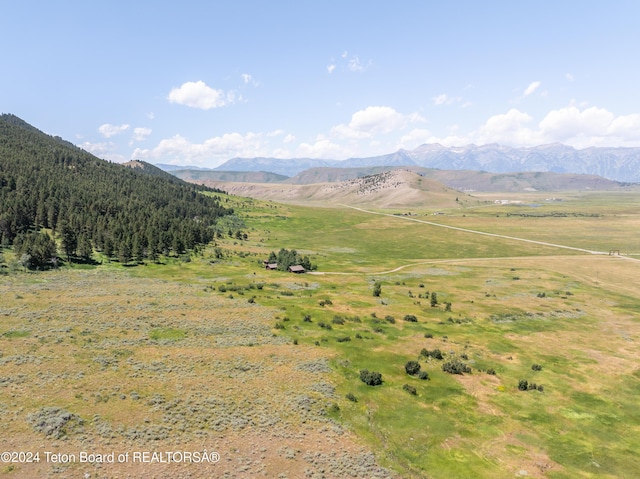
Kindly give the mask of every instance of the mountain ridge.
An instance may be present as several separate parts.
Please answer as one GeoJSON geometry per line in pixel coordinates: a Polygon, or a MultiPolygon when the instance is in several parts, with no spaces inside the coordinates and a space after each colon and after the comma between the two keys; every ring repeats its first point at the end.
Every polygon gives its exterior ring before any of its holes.
{"type": "Polygon", "coordinates": [[[640,181],[640,147],[592,147],[580,149],[557,143],[530,147],[512,147],[498,144],[476,145],[467,145],[460,147],[446,147],[439,144],[424,144],[412,150],[400,150],[388,154],[369,157],[336,160],[305,158],[292,158],[288,159],[260,157],[252,158],[232,158],[219,166],[214,170],[237,171],[264,171],[289,176],[294,176],[307,169],[321,167],[339,167],[344,168],[386,166],[420,167],[451,170],[475,170],[496,173],[547,172],[597,175],[611,180],[631,183],[640,181]]]}

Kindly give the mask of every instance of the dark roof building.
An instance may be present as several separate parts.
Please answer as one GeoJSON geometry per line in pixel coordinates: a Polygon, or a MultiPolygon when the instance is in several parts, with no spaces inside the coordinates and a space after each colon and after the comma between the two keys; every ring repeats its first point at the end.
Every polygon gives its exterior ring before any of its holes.
{"type": "Polygon", "coordinates": [[[305,273],[305,268],[300,265],[293,265],[295,266],[290,266],[289,269],[290,272],[298,274],[305,273]]]}

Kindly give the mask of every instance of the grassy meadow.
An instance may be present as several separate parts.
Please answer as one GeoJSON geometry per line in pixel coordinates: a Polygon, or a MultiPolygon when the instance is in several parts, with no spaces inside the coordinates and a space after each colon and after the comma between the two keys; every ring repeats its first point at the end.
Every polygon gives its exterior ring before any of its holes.
{"type": "MultiPolygon", "coordinates": [[[[640,263],[628,257],[598,255],[460,231],[350,209],[295,206],[230,197],[229,201],[247,226],[248,241],[223,238],[196,255],[129,267],[107,262],[97,266],[67,266],[55,272],[6,271],[0,278],[0,401],[4,429],[0,450],[65,452],[218,451],[221,461],[211,464],[75,463],[1,463],[0,477],[104,477],[339,478],[343,477],[466,478],[634,478],[640,446],[640,413],[636,405],[640,386],[640,288],[637,281],[640,263]],[[263,269],[262,260],[281,247],[308,254],[319,269],[311,274],[297,275],[263,269]],[[362,369],[381,373],[382,384],[371,387],[359,379],[362,369]],[[464,364],[472,371],[453,375],[442,369],[445,364],[464,364]],[[406,373],[407,361],[417,361],[424,378],[406,373]],[[380,296],[373,296],[374,284],[380,284],[380,296]]],[[[638,193],[574,193],[552,202],[532,194],[523,205],[493,205],[445,210],[414,210],[411,217],[469,229],[601,251],[638,252],[638,193]]],[[[10,252],[4,251],[5,263],[13,262],[10,252]]]]}

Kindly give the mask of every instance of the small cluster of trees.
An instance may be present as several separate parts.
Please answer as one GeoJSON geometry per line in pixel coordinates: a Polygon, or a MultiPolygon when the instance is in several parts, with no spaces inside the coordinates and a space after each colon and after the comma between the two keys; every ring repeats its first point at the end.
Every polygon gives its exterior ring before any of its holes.
{"type": "Polygon", "coordinates": [[[300,265],[306,269],[304,270],[313,270],[317,267],[311,263],[309,256],[302,256],[295,250],[289,250],[282,248],[277,254],[272,251],[269,256],[268,261],[270,263],[277,263],[277,269],[281,271],[287,271],[290,266],[300,265]]]}

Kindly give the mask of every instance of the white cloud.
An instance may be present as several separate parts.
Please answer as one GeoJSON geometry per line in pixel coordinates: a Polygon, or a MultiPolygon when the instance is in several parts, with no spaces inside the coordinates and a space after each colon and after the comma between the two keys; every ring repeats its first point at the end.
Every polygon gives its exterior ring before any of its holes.
{"type": "Polygon", "coordinates": [[[460,102],[462,101],[462,97],[450,97],[446,94],[443,93],[432,98],[434,105],[438,106],[460,102]]]}
{"type": "Polygon", "coordinates": [[[241,76],[243,83],[246,85],[250,84],[255,87],[259,86],[259,82],[250,74],[244,73],[241,76]]]}
{"type": "Polygon", "coordinates": [[[357,56],[350,59],[349,60],[347,65],[350,71],[355,72],[360,72],[364,71],[365,67],[365,65],[364,67],[357,56]]]}
{"type": "Polygon", "coordinates": [[[425,129],[413,129],[408,133],[400,138],[400,144],[398,145],[398,149],[402,148],[405,149],[413,149],[422,144],[427,143],[432,136],[432,134],[429,130],[425,129]]]}
{"type": "Polygon", "coordinates": [[[289,134],[285,136],[285,138],[281,141],[286,144],[292,143],[296,141],[296,137],[294,135],[290,134],[289,134]]]}
{"type": "Polygon", "coordinates": [[[478,129],[465,135],[451,135],[443,138],[433,137],[428,140],[450,146],[459,146],[472,143],[479,144],[495,143],[514,146],[533,146],[557,142],[578,148],[584,148],[592,146],[637,146],[640,142],[640,114],[635,114],[616,116],[608,110],[596,107],[580,108],[574,105],[549,111],[537,124],[532,116],[517,109],[512,109],[505,113],[492,116],[478,129]]]}
{"type": "Polygon", "coordinates": [[[192,143],[187,139],[180,135],[161,140],[155,148],[149,149],[136,149],[131,157],[135,158],[160,161],[176,161],[180,163],[200,164],[204,163],[217,165],[233,157],[244,157],[263,156],[267,155],[267,151],[262,134],[252,133],[241,134],[234,132],[211,138],[206,140],[202,143],[192,143]]]}
{"type": "Polygon", "coordinates": [[[234,92],[226,92],[214,89],[208,86],[201,80],[196,82],[186,82],[178,88],[173,88],[169,94],[168,98],[169,102],[200,109],[207,110],[218,107],[221,107],[234,102],[234,92]]]}
{"type": "Polygon", "coordinates": [[[500,114],[490,117],[482,127],[473,134],[477,143],[483,144],[492,143],[499,143],[529,145],[536,143],[536,133],[525,125],[533,121],[533,117],[514,108],[509,110],[506,114],[500,114]]]}
{"type": "Polygon", "coordinates": [[[570,82],[573,82],[574,80],[574,76],[570,73],[566,73],[565,75],[565,79],[570,82]]]}
{"type": "Polygon", "coordinates": [[[534,93],[541,85],[541,81],[534,81],[524,90],[523,94],[525,97],[530,95],[534,93]]]}
{"type": "Polygon", "coordinates": [[[319,136],[314,143],[301,143],[298,147],[296,153],[296,157],[325,158],[339,158],[349,156],[347,152],[345,155],[345,147],[336,143],[331,142],[330,140],[319,136]]]}
{"type": "Polygon", "coordinates": [[[126,124],[120,125],[103,124],[97,129],[103,137],[108,138],[112,137],[125,131],[129,129],[130,125],[126,124]]]}
{"type": "Polygon", "coordinates": [[[105,142],[93,143],[88,141],[78,145],[78,146],[88,152],[102,159],[114,162],[121,163],[127,161],[123,155],[117,152],[117,145],[112,142],[105,142]]]}
{"type": "Polygon", "coordinates": [[[405,128],[408,124],[426,121],[418,114],[404,115],[389,107],[379,106],[370,106],[365,109],[354,113],[348,125],[342,124],[336,126],[331,129],[332,136],[339,138],[361,139],[366,138],[370,138],[374,135],[381,134],[385,134],[405,128]]]}
{"type": "Polygon", "coordinates": [[[153,131],[149,128],[144,127],[140,127],[138,128],[134,128],[133,133],[133,140],[136,141],[144,141],[152,132],[153,131]]]}
{"type": "MultiPolygon", "coordinates": [[[[368,69],[372,64],[371,60],[364,62],[360,60],[359,56],[355,55],[349,55],[348,51],[345,50],[339,57],[343,60],[338,60],[338,62],[342,68],[345,68],[352,72],[356,73],[360,73],[368,69]]],[[[326,67],[329,74],[333,73],[338,66],[334,60],[334,58],[331,58],[329,65],[326,67]]]]}

